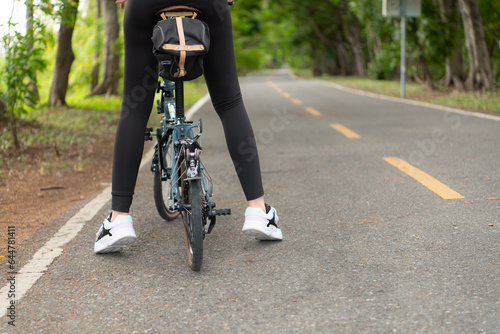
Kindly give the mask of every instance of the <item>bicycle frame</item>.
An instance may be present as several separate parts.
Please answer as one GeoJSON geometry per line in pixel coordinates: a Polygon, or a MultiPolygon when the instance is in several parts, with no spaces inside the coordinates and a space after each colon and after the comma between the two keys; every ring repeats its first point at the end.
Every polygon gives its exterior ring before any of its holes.
{"type": "Polygon", "coordinates": [[[212,193],[211,179],[205,174],[205,170],[200,160],[201,147],[197,141],[202,132],[202,123],[200,118],[198,123],[187,121],[182,110],[183,102],[182,94],[179,93],[182,82],[175,83],[168,81],[160,81],[158,90],[161,92],[161,100],[157,101],[158,113],[162,113],[161,128],[156,128],[157,146],[157,156],[162,158],[157,162],[153,161],[151,168],[152,172],[161,172],[163,180],[171,179],[172,184],[170,198],[174,199],[174,209],[183,209],[179,206],[180,200],[179,188],[181,180],[181,165],[186,159],[188,162],[186,169],[186,176],[183,180],[201,179],[207,204],[212,193]],[[167,137],[169,149],[173,151],[171,167],[168,167],[164,158],[162,141],[164,137],[167,137]],[[198,128],[198,132],[195,137],[193,129],[198,128]],[[174,98],[174,89],[177,91],[174,98]]]}
{"type": "MultiPolygon", "coordinates": [[[[152,140],[153,135],[157,137],[157,141],[151,165],[151,170],[154,175],[154,190],[155,204],[159,214],[163,219],[170,221],[181,215],[183,219],[189,264],[194,271],[200,270],[203,255],[203,240],[206,234],[210,234],[215,224],[217,215],[226,215],[231,214],[231,209],[215,209],[215,203],[209,201],[213,194],[213,184],[210,176],[204,167],[200,159],[202,148],[198,141],[203,130],[201,117],[198,123],[187,120],[184,114],[184,87],[182,81],[171,82],[164,79],[158,82],[157,92],[161,93],[161,97],[157,102],[157,113],[162,115],[160,127],[154,132],[152,128],[146,129],[145,140],[152,140]]],[[[194,18],[196,14],[201,12],[194,8],[182,6],[173,6],[160,11],[163,19],[170,19],[176,16],[183,16],[192,12],[194,18]],[[187,12],[179,11],[186,8],[187,12]]]]}

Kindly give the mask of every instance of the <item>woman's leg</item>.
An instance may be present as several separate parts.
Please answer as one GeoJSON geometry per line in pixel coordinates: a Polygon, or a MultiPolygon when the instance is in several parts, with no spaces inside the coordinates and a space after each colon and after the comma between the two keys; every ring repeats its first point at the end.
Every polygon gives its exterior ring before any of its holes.
{"type": "Polygon", "coordinates": [[[127,4],[125,13],[124,24],[125,54],[125,72],[121,113],[115,141],[112,180],[112,213],[103,223],[96,235],[96,240],[94,248],[95,253],[104,253],[117,252],[136,240],[132,219],[128,214],[132,201],[138,172],[143,152],[145,128],[151,112],[158,77],[156,68],[157,62],[152,53],[151,33],[155,24],[154,15],[165,2],[157,0],[130,0],[127,4]]]}
{"type": "Polygon", "coordinates": [[[234,52],[231,19],[227,0],[215,0],[209,2],[212,6],[204,10],[206,15],[204,19],[210,28],[211,42],[210,50],[204,60],[206,81],[214,107],[222,122],[229,151],[242,187],[248,202],[248,207],[245,213],[245,221],[242,229],[243,233],[260,239],[271,240],[282,240],[282,233],[277,225],[278,217],[275,209],[265,204],[258,153],[254,133],[243,102],[237,75],[234,52]]]}
{"type": "Polygon", "coordinates": [[[216,0],[208,6],[202,9],[206,15],[202,18],[209,26],[211,38],[210,52],[204,57],[205,77],[214,107],[221,120],[223,127],[229,152],[232,159],[243,190],[250,206],[255,206],[264,209],[263,189],[259,159],[253,130],[243,102],[237,75],[233,43],[231,18],[227,0],[216,0]]]}
{"type": "Polygon", "coordinates": [[[139,168],[143,152],[145,128],[151,112],[157,81],[156,60],[152,53],[151,35],[155,22],[153,16],[154,12],[153,8],[144,11],[147,1],[129,0],[126,6],[124,20],[125,60],[125,70],[122,108],[115,141],[112,180],[112,209],[115,213],[112,218],[113,220],[117,213],[128,213],[131,204],[139,168]]]}

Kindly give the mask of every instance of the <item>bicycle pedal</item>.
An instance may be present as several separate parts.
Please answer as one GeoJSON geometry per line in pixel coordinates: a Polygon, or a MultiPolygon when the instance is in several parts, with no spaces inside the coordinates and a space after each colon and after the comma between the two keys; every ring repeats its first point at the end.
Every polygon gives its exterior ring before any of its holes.
{"type": "Polygon", "coordinates": [[[216,215],[218,216],[225,215],[223,216],[227,215],[231,215],[231,209],[216,209],[215,212],[216,210],[216,215]]]}

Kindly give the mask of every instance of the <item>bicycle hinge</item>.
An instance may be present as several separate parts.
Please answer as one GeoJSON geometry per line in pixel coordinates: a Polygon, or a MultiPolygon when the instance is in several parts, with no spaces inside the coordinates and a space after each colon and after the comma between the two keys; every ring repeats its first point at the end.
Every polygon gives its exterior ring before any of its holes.
{"type": "Polygon", "coordinates": [[[152,141],[153,139],[151,132],[153,131],[153,128],[146,128],[145,131],[145,141],[152,141]]]}

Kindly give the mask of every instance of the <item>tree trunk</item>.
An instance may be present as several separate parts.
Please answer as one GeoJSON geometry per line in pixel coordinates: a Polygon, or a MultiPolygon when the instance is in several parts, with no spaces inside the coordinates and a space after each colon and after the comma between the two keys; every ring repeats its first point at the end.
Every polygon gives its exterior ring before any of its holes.
{"type": "Polygon", "coordinates": [[[69,80],[69,75],[72,63],[75,58],[71,45],[72,41],[72,36],[74,28],[61,23],[59,34],[57,51],[56,54],[56,62],[54,68],[53,80],[50,93],[49,104],[53,106],[62,106],[67,105],[66,100],[65,101],[69,80]]]}
{"type": "MultiPolygon", "coordinates": [[[[33,0],[26,0],[26,33],[28,37],[28,49],[32,49],[34,45],[34,9],[33,0]]],[[[29,81],[29,85],[30,89],[33,93],[37,102],[39,99],[39,94],[37,86],[36,71],[33,71],[33,75],[32,80],[29,81]]]]}
{"type": "Polygon", "coordinates": [[[332,76],[339,75],[340,73],[336,57],[335,56],[335,52],[329,49],[325,49],[326,55],[326,66],[325,70],[327,75],[332,76]]]}
{"type": "Polygon", "coordinates": [[[15,110],[11,109],[9,115],[9,123],[11,130],[12,135],[15,148],[18,150],[20,149],[20,143],[18,138],[17,123],[17,119],[14,113],[14,111],[15,110]]]}
{"type": "Polygon", "coordinates": [[[119,62],[120,59],[117,44],[119,33],[119,25],[118,20],[117,7],[114,0],[102,0],[102,3],[104,11],[104,21],[105,19],[104,28],[105,35],[104,42],[104,51],[103,55],[104,65],[103,74],[101,82],[91,91],[90,95],[118,95],[119,62]]]}
{"type": "Polygon", "coordinates": [[[6,103],[2,100],[0,98],[0,119],[4,119],[8,120],[8,124],[11,130],[12,135],[15,148],[18,149],[20,148],[20,143],[18,138],[16,121],[17,121],[13,111],[9,110],[6,103]]]}
{"type": "Polygon", "coordinates": [[[348,22],[347,20],[343,20],[344,30],[345,36],[351,47],[354,58],[355,71],[355,75],[363,77],[366,76],[366,65],[364,57],[363,48],[361,41],[361,33],[358,22],[354,15],[349,15],[352,16],[352,21],[348,22]]]}
{"type": "Polygon", "coordinates": [[[323,49],[321,51],[321,72],[324,73],[328,73],[327,66],[327,60],[326,51],[327,50],[323,49]]]}
{"type": "MultiPolygon", "coordinates": [[[[464,83],[467,79],[467,75],[464,68],[461,44],[461,38],[457,34],[454,40],[450,41],[454,46],[446,58],[445,76],[443,79],[443,85],[447,87],[452,86],[456,87],[460,91],[464,90],[464,83]]],[[[458,0],[439,0],[440,11],[442,20],[444,25],[449,27],[455,31],[460,31],[461,29],[459,22],[459,13],[457,10],[457,4],[458,0]]]]}
{"type": "Polygon", "coordinates": [[[7,119],[7,107],[6,103],[2,100],[0,98],[0,120],[3,119],[7,119]]]}
{"type": "Polygon", "coordinates": [[[419,53],[417,65],[417,75],[418,73],[417,80],[418,82],[432,89],[435,89],[434,80],[433,81],[433,76],[430,70],[425,57],[425,50],[423,47],[419,53]]]}
{"type": "MultiPolygon", "coordinates": [[[[493,58],[494,51],[499,39],[500,39],[500,38],[496,38],[495,37],[491,39],[491,40],[488,47],[488,52],[490,59],[493,58]]],[[[496,30],[495,36],[499,36],[500,37],[500,25],[499,25],[496,30]]]]}
{"type": "Polygon", "coordinates": [[[409,27],[411,32],[411,36],[413,36],[414,40],[413,44],[417,55],[417,64],[416,66],[417,70],[417,74],[416,81],[432,89],[435,88],[433,76],[429,68],[426,57],[425,58],[426,52],[425,45],[420,42],[418,38],[418,32],[419,28],[417,20],[414,19],[409,22],[409,27]]]}
{"type": "Polygon", "coordinates": [[[471,90],[490,89],[494,87],[494,84],[491,72],[490,60],[486,46],[482,22],[478,5],[477,0],[458,0],[459,7],[461,12],[469,58],[469,73],[465,85],[466,88],[471,90]]]}
{"type": "Polygon", "coordinates": [[[325,45],[330,47],[337,52],[337,56],[340,69],[340,75],[347,75],[349,72],[349,59],[347,54],[347,50],[345,48],[342,44],[338,42],[338,38],[334,41],[329,38],[323,33],[318,25],[314,22],[312,22],[313,28],[317,35],[320,39],[325,45]]]}
{"type": "Polygon", "coordinates": [[[382,49],[382,42],[380,36],[372,32],[372,29],[368,27],[369,31],[370,29],[370,34],[368,44],[368,49],[369,63],[371,63],[375,61],[375,55],[381,51],[382,49]]]}
{"type": "Polygon", "coordinates": [[[71,66],[75,58],[72,48],[72,37],[76,20],[76,16],[78,8],[78,4],[79,0],[72,0],[72,2],[64,4],[64,8],[63,8],[58,39],[58,45],[56,55],[56,62],[54,68],[53,80],[49,98],[49,104],[53,106],[62,106],[67,105],[66,100],[65,101],[67,91],[71,66]]]}
{"type": "Polygon", "coordinates": [[[93,58],[94,64],[92,70],[92,76],[91,91],[98,85],[99,81],[100,63],[99,65],[100,49],[101,47],[100,38],[97,38],[100,34],[102,28],[101,21],[101,0],[95,0],[96,6],[96,41],[94,45],[95,49],[93,58]]]}
{"type": "Polygon", "coordinates": [[[336,44],[336,48],[340,70],[340,74],[344,76],[348,75],[352,73],[350,69],[350,63],[348,53],[345,47],[341,42],[338,41],[334,44],[336,44]]]}
{"type": "Polygon", "coordinates": [[[460,91],[465,90],[464,83],[466,81],[467,75],[464,69],[463,62],[463,58],[461,50],[459,44],[453,52],[453,55],[449,58],[446,59],[446,73],[444,83],[444,85],[448,87],[452,85],[460,91]]]}
{"type": "Polygon", "coordinates": [[[311,52],[312,52],[313,65],[312,63],[313,70],[313,76],[317,77],[322,76],[323,72],[322,61],[322,51],[317,48],[312,48],[311,52]]]}
{"type": "Polygon", "coordinates": [[[353,13],[349,8],[347,0],[343,0],[338,4],[341,9],[337,15],[340,22],[342,22],[343,34],[345,38],[350,45],[351,50],[354,58],[354,71],[355,75],[363,77],[366,76],[366,65],[364,56],[363,47],[361,41],[361,31],[359,21],[353,13]],[[339,15],[340,12],[344,14],[339,15]]]}

